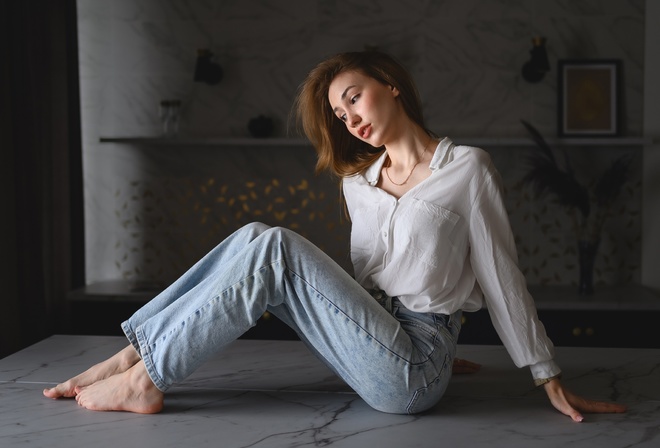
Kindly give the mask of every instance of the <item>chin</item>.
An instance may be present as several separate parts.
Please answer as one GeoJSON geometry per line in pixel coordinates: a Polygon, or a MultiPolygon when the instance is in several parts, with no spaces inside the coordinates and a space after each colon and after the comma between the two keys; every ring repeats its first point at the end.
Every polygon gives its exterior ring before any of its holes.
{"type": "Polygon", "coordinates": [[[366,138],[357,137],[357,138],[375,148],[379,148],[379,147],[383,146],[382,142],[378,141],[380,140],[371,134],[369,137],[365,139],[366,138]]]}

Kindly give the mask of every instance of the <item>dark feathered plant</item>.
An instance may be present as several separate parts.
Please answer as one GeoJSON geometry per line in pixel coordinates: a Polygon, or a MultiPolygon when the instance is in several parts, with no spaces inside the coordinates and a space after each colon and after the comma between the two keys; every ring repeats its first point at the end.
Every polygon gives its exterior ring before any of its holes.
{"type": "Polygon", "coordinates": [[[621,191],[628,178],[631,159],[627,154],[616,159],[595,184],[592,192],[577,180],[566,151],[562,149],[563,159],[563,166],[558,162],[552,149],[537,130],[528,122],[521,120],[536,145],[537,150],[529,158],[530,170],[522,181],[530,184],[538,195],[552,194],[556,196],[559,203],[572,209],[576,233],[579,240],[595,242],[599,240],[602,226],[609,213],[609,208],[621,191]]]}

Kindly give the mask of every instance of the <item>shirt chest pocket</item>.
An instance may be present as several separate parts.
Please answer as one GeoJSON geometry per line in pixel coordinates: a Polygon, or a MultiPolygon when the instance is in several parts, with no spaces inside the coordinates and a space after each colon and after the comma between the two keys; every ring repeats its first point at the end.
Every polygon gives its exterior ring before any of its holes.
{"type": "Polygon", "coordinates": [[[402,218],[399,222],[397,228],[400,243],[405,245],[402,249],[411,256],[435,268],[446,268],[448,264],[462,264],[467,252],[467,225],[465,220],[459,215],[438,205],[417,199],[413,199],[406,210],[402,210],[402,218]]]}

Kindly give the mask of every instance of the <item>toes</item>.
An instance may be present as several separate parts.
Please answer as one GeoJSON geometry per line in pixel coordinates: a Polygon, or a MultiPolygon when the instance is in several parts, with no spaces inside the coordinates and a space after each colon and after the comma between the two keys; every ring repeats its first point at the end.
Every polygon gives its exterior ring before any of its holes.
{"type": "Polygon", "coordinates": [[[63,383],[49,389],[44,389],[43,392],[44,396],[55,399],[62,397],[71,397],[75,395],[75,391],[71,387],[66,384],[68,383],[63,383]]]}

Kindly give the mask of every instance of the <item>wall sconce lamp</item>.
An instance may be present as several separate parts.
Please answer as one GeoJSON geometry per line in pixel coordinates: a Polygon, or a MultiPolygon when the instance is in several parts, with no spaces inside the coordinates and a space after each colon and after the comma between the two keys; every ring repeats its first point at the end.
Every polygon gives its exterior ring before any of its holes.
{"type": "Polygon", "coordinates": [[[210,85],[214,85],[219,83],[223,77],[223,71],[221,66],[213,62],[212,61],[213,53],[207,49],[198,49],[197,54],[197,58],[194,75],[194,82],[204,82],[210,85]]]}
{"type": "Polygon", "coordinates": [[[522,70],[522,76],[527,82],[534,83],[541,81],[546,73],[550,70],[550,65],[549,63],[545,45],[546,39],[542,37],[535,37],[532,39],[533,47],[530,51],[531,56],[530,60],[523,65],[522,70]]]}

